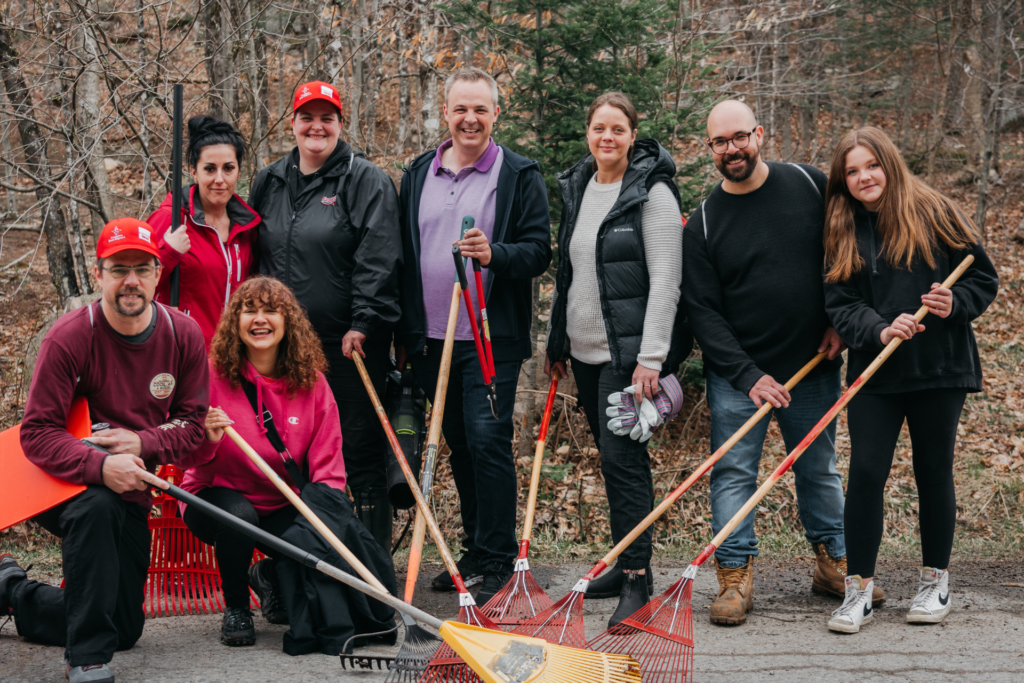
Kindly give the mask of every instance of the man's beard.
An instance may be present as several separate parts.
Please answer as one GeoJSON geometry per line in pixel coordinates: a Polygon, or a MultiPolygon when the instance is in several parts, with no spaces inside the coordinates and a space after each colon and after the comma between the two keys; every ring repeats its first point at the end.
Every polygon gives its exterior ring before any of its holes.
{"type": "Polygon", "coordinates": [[[119,289],[115,296],[115,307],[118,313],[125,317],[136,317],[142,314],[146,309],[149,302],[146,300],[144,292],[140,289],[131,287],[119,289]],[[122,306],[121,299],[123,295],[136,295],[142,298],[143,304],[136,310],[130,310],[122,306]]]}
{"type": "Polygon", "coordinates": [[[745,150],[740,150],[735,153],[730,155],[722,155],[721,160],[720,171],[724,177],[732,182],[739,183],[748,179],[752,174],[757,166],[758,156],[756,153],[751,157],[745,150]],[[745,165],[737,171],[729,170],[727,164],[740,159],[746,159],[745,165]]]}

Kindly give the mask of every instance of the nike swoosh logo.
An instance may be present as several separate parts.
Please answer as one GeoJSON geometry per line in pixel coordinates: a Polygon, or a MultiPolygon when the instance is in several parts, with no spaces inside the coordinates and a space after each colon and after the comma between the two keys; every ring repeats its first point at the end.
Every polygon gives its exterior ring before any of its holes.
{"type": "Polygon", "coordinates": [[[870,616],[872,612],[872,607],[870,603],[871,602],[864,604],[864,608],[863,615],[865,617],[870,616]]]}
{"type": "Polygon", "coordinates": [[[947,592],[948,593],[944,596],[940,595],[938,598],[939,602],[944,606],[948,604],[949,598],[949,593],[947,592]]]}

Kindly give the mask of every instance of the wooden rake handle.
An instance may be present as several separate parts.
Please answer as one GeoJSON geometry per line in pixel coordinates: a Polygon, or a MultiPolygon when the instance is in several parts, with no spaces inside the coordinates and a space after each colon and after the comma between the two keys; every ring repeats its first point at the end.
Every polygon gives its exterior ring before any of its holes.
{"type": "MultiPolygon", "coordinates": [[[[804,452],[825,428],[852,399],[902,342],[902,338],[896,337],[889,342],[883,350],[848,388],[836,403],[783,461],[753,495],[721,530],[692,564],[698,567],[710,557],[731,533],[758,504],[782,476],[804,452]]],[[[946,279],[942,284],[945,289],[951,287],[974,261],[974,256],[968,255],[964,260],[946,279]]],[[[928,306],[921,306],[915,314],[915,319],[919,322],[928,314],[928,306]]]]}
{"type": "MultiPolygon", "coordinates": [[[[684,493],[698,480],[757,424],[773,409],[772,403],[765,401],[759,409],[724,443],[707,459],[636,527],[611,550],[591,572],[594,578],[608,566],[655,521],[684,493]]],[[[816,355],[785,383],[785,387],[789,392],[827,356],[827,352],[821,352],[816,355]]]]}
{"type": "Polygon", "coordinates": [[[552,369],[550,386],[535,449],[535,457],[533,465],[520,553],[520,559],[524,558],[529,546],[531,538],[543,459],[549,425],[557,390],[560,375],[557,370],[552,369]]]}
{"type": "Polygon", "coordinates": [[[224,428],[226,434],[272,482],[329,543],[339,554],[365,581],[384,593],[388,592],[384,586],[346,546],[337,537],[263,459],[230,425],[224,428]]]}

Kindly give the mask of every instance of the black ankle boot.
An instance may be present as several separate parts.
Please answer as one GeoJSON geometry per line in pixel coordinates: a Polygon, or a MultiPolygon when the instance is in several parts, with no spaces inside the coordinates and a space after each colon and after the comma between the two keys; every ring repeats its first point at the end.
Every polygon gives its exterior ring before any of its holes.
{"type": "MultiPolygon", "coordinates": [[[[590,583],[585,594],[585,599],[607,599],[619,596],[623,585],[623,571],[617,564],[590,583]]],[[[649,594],[653,589],[653,573],[649,564],[646,570],[647,588],[649,594]]]]}
{"type": "Polygon", "coordinates": [[[248,608],[228,607],[224,613],[222,624],[221,643],[230,646],[250,646],[255,644],[255,630],[251,612],[248,608]]]}
{"type": "Polygon", "coordinates": [[[623,571],[623,583],[620,594],[618,606],[609,621],[609,628],[618,624],[641,608],[649,601],[650,597],[647,581],[641,576],[632,571],[623,571]]]}

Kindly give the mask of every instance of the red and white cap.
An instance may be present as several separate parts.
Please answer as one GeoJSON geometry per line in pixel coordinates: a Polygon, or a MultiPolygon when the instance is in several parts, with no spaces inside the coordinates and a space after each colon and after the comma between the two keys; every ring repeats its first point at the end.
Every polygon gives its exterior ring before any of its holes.
{"type": "Polygon", "coordinates": [[[140,250],[159,258],[159,252],[156,242],[154,229],[146,222],[132,218],[120,218],[107,223],[104,227],[97,241],[97,258],[104,259],[124,250],[140,250]]]}
{"type": "Polygon", "coordinates": [[[340,118],[342,111],[342,105],[339,92],[335,87],[327,83],[320,81],[311,81],[300,86],[296,91],[293,106],[293,114],[303,106],[314,100],[324,100],[334,105],[338,110],[340,118]]]}

